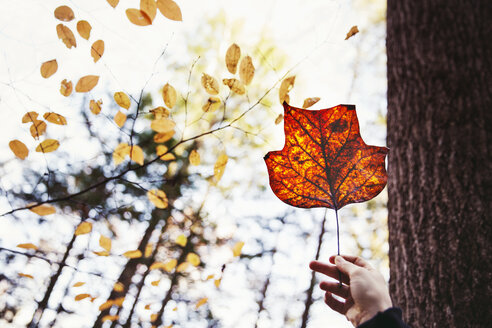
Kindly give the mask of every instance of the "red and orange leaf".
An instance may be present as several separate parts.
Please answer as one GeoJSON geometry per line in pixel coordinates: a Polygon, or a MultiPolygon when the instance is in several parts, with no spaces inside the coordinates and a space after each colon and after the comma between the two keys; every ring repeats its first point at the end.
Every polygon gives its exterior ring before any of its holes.
{"type": "Polygon", "coordinates": [[[334,209],[339,209],[348,204],[366,201],[376,196],[386,185],[387,177],[384,162],[388,151],[387,147],[367,146],[359,134],[359,126],[354,105],[340,105],[330,108],[315,111],[292,107],[284,102],[285,144],[283,150],[270,152],[264,157],[268,169],[272,190],[282,201],[293,206],[305,208],[318,207],[326,207],[334,209]]]}

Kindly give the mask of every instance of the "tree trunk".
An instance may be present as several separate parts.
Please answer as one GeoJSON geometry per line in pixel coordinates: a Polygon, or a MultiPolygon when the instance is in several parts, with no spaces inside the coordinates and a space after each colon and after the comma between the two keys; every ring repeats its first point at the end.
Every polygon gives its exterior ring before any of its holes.
{"type": "Polygon", "coordinates": [[[414,327],[488,327],[492,321],[490,306],[492,268],[489,254],[492,249],[491,191],[492,163],[490,153],[490,133],[492,118],[491,84],[492,52],[490,39],[491,35],[492,6],[489,0],[464,1],[452,0],[426,1],[422,0],[404,1],[389,0],[387,17],[388,93],[388,145],[390,149],[388,166],[390,287],[394,304],[402,308],[405,320],[414,327]]]}

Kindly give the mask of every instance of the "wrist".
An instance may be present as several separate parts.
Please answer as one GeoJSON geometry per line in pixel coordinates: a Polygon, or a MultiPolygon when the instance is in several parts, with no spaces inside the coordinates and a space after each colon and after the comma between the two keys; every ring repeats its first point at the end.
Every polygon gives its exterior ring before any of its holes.
{"type": "Polygon", "coordinates": [[[360,313],[359,319],[357,324],[359,325],[371,319],[375,316],[380,312],[383,312],[392,307],[392,303],[390,299],[382,302],[375,303],[374,306],[371,307],[360,313]]]}

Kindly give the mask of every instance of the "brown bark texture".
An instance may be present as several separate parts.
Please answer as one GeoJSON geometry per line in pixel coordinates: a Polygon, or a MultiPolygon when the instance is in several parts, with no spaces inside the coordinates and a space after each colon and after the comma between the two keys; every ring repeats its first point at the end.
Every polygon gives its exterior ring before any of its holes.
{"type": "Polygon", "coordinates": [[[457,0],[419,0],[405,1],[389,0],[387,15],[388,101],[388,145],[390,149],[388,162],[390,288],[394,304],[402,308],[405,320],[413,327],[489,327],[492,320],[490,297],[492,293],[492,263],[490,253],[492,249],[491,191],[492,163],[491,158],[492,100],[492,41],[492,2],[488,0],[465,1],[457,0]]]}

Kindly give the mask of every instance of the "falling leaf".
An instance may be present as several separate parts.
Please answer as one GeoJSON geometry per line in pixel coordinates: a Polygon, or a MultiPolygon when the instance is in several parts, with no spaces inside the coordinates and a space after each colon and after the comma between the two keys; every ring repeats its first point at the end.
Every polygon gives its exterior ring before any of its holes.
{"type": "Polygon", "coordinates": [[[196,267],[197,266],[200,264],[200,258],[197,254],[193,253],[188,253],[186,259],[187,262],[196,267]]]}
{"type": "Polygon", "coordinates": [[[213,274],[209,274],[206,278],[205,280],[207,281],[213,278],[214,278],[215,275],[213,274]]]}
{"type": "Polygon", "coordinates": [[[102,303],[99,307],[99,311],[103,311],[109,308],[111,308],[111,307],[114,303],[114,301],[112,300],[107,300],[106,302],[102,303]]]}
{"type": "Polygon", "coordinates": [[[305,109],[308,108],[317,103],[320,99],[319,97],[313,97],[309,98],[306,98],[303,103],[303,106],[301,106],[305,109]]]}
{"type": "Polygon", "coordinates": [[[103,40],[98,40],[94,42],[91,47],[91,55],[93,58],[94,62],[96,62],[101,58],[104,53],[105,45],[103,40]]]}
{"type": "Polygon", "coordinates": [[[214,282],[214,286],[215,284],[216,288],[219,288],[221,281],[221,279],[215,279],[214,282]]]}
{"type": "Polygon", "coordinates": [[[98,115],[99,114],[101,110],[102,101],[101,99],[96,101],[91,99],[89,107],[92,113],[96,115],[98,115]]]}
{"type": "Polygon", "coordinates": [[[163,96],[164,103],[171,109],[175,106],[177,96],[176,93],[175,89],[169,84],[167,82],[163,88],[162,96],[163,96]]]}
{"type": "Polygon", "coordinates": [[[101,235],[99,239],[99,245],[108,252],[110,252],[111,251],[112,243],[111,239],[103,235],[101,235]]]}
{"type": "Polygon", "coordinates": [[[72,31],[66,26],[62,24],[58,24],[56,27],[58,38],[61,39],[68,49],[69,48],[76,47],[76,40],[74,35],[72,31]]]}
{"type": "Polygon", "coordinates": [[[152,286],[158,286],[160,282],[160,278],[159,280],[153,281],[151,283],[152,286]]]}
{"type": "Polygon", "coordinates": [[[349,31],[346,36],[345,40],[349,39],[350,38],[356,34],[359,33],[358,27],[357,26],[353,26],[349,31]]]}
{"type": "Polygon", "coordinates": [[[59,20],[67,22],[73,20],[75,16],[74,13],[70,7],[64,5],[56,8],[54,12],[54,16],[59,20]]]}
{"type": "Polygon", "coordinates": [[[132,251],[128,251],[122,254],[124,256],[131,259],[138,258],[142,257],[142,252],[139,250],[130,250],[132,251]]]}
{"type": "Polygon", "coordinates": [[[117,292],[123,292],[125,287],[123,283],[121,282],[116,282],[114,286],[113,285],[113,290],[117,292]]]}
{"type": "Polygon", "coordinates": [[[244,84],[245,85],[249,85],[254,77],[255,69],[254,64],[253,66],[252,60],[250,56],[245,56],[241,61],[239,69],[239,75],[241,80],[244,84]]]}
{"type": "Polygon", "coordinates": [[[160,160],[167,161],[175,160],[176,159],[173,153],[168,153],[168,149],[167,147],[162,145],[158,145],[156,148],[156,153],[160,158],[160,160]]]}
{"type": "Polygon", "coordinates": [[[9,146],[14,155],[22,160],[24,160],[28,155],[29,151],[25,144],[22,142],[16,139],[13,140],[9,142],[9,146]]]}
{"type": "Polygon", "coordinates": [[[151,304],[146,304],[144,308],[146,310],[150,310],[151,304]]]}
{"type": "Polygon", "coordinates": [[[57,60],[55,59],[51,60],[42,63],[40,70],[42,78],[48,78],[54,74],[57,71],[58,67],[57,60]]]}
{"type": "Polygon", "coordinates": [[[283,120],[283,114],[279,114],[275,120],[275,124],[277,125],[281,123],[283,120]]]}
{"type": "Polygon", "coordinates": [[[175,243],[183,247],[185,247],[187,243],[187,237],[184,235],[182,234],[180,235],[176,238],[175,243]]]}
{"type": "Polygon", "coordinates": [[[151,123],[151,129],[159,133],[165,133],[175,129],[175,122],[168,118],[162,117],[163,118],[153,120],[151,123]]]}
{"type": "Polygon", "coordinates": [[[175,133],[175,131],[174,130],[163,133],[159,133],[155,135],[154,136],[154,142],[157,143],[162,143],[167,141],[171,139],[175,133]]]}
{"type": "Polygon", "coordinates": [[[228,161],[228,156],[225,154],[221,154],[217,160],[214,166],[214,177],[216,182],[219,182],[221,179],[224,173],[226,165],[228,161]]]}
{"type": "Polygon", "coordinates": [[[139,26],[147,26],[151,24],[152,22],[146,13],[145,14],[142,10],[138,9],[131,8],[126,10],[126,14],[131,23],[132,23],[139,26]]]}
{"type": "Polygon", "coordinates": [[[241,54],[240,48],[237,44],[233,43],[227,50],[225,59],[227,68],[230,73],[235,74],[237,70],[237,65],[239,61],[241,54]]]}
{"type": "Polygon", "coordinates": [[[114,121],[118,126],[118,127],[122,128],[124,124],[125,123],[127,118],[126,114],[125,114],[120,111],[118,111],[114,117],[114,121]]]}
{"type": "Polygon", "coordinates": [[[37,121],[38,113],[34,111],[30,111],[32,112],[27,112],[22,118],[22,123],[26,123],[33,122],[37,121]]]}
{"type": "Polygon", "coordinates": [[[23,273],[18,273],[18,276],[27,278],[31,279],[35,279],[34,278],[32,275],[23,273]]]}
{"type": "Polygon", "coordinates": [[[37,246],[31,243],[21,243],[23,244],[19,244],[15,247],[26,249],[32,249],[37,250],[38,248],[37,246]]]}
{"type": "Polygon", "coordinates": [[[77,26],[76,27],[78,32],[81,37],[87,40],[90,38],[91,28],[92,30],[91,24],[84,20],[81,20],[77,22],[77,26]]]}
{"type": "Polygon", "coordinates": [[[47,153],[55,151],[59,147],[59,143],[57,140],[53,139],[47,139],[43,141],[36,147],[35,151],[38,152],[40,152],[47,153]]]}
{"type": "Polygon", "coordinates": [[[385,147],[369,146],[365,144],[360,135],[358,122],[354,105],[341,105],[316,111],[297,108],[284,104],[285,125],[285,147],[280,151],[269,152],[265,157],[270,179],[270,184],[274,192],[282,201],[293,206],[306,208],[317,207],[324,207],[339,209],[348,204],[366,201],[376,196],[386,185],[387,178],[384,164],[386,155],[389,150],[385,147]]]}
{"type": "Polygon", "coordinates": [[[56,213],[56,209],[52,206],[47,204],[42,204],[29,209],[31,211],[41,216],[44,216],[56,213]]]}
{"type": "Polygon", "coordinates": [[[74,234],[77,236],[89,233],[92,231],[92,223],[84,221],[85,222],[81,222],[77,227],[74,234]]]}
{"type": "Polygon", "coordinates": [[[119,1],[120,0],[107,0],[108,3],[114,8],[118,5],[119,1]]]}
{"type": "Polygon", "coordinates": [[[213,77],[205,73],[203,73],[201,79],[201,83],[204,88],[206,92],[212,95],[216,95],[219,93],[220,87],[218,81],[213,77]]]}
{"type": "Polygon", "coordinates": [[[82,293],[84,294],[79,294],[74,297],[75,301],[79,301],[89,297],[91,297],[91,295],[86,293],[82,293]]]}
{"type": "Polygon", "coordinates": [[[196,309],[197,309],[203,305],[207,303],[208,299],[209,298],[204,297],[206,298],[201,298],[196,304],[196,309]]]}
{"type": "Polygon", "coordinates": [[[177,268],[176,269],[177,272],[181,272],[186,271],[186,270],[189,266],[189,263],[188,262],[184,262],[180,264],[179,264],[177,268]]]}
{"type": "Polygon", "coordinates": [[[213,112],[219,108],[221,103],[221,102],[220,98],[216,97],[209,97],[206,104],[202,107],[203,111],[206,112],[213,112]]]}
{"type": "Polygon", "coordinates": [[[286,78],[285,78],[282,82],[279,89],[279,99],[281,104],[282,104],[289,101],[285,98],[289,95],[288,94],[293,87],[295,82],[295,76],[291,76],[286,78]]]}
{"type": "Polygon", "coordinates": [[[170,0],[157,0],[157,6],[162,15],[171,20],[178,21],[182,21],[182,16],[181,11],[179,7],[174,1],[170,0]]]}
{"type": "Polygon", "coordinates": [[[131,160],[135,162],[140,165],[143,165],[144,163],[144,155],[143,151],[140,146],[135,145],[131,147],[129,155],[131,160]]]}
{"type": "Polygon", "coordinates": [[[67,97],[71,95],[73,88],[72,82],[65,79],[61,82],[60,88],[60,92],[63,96],[67,97]]]}
{"type": "MultiPolygon", "coordinates": [[[[119,315],[107,315],[103,316],[101,320],[102,322],[109,321],[114,321],[119,319],[119,315]]],[[[107,0],[109,1],[111,0],[107,0]]]]}
{"type": "Polygon", "coordinates": [[[63,116],[59,114],[52,112],[48,112],[43,115],[44,119],[51,123],[59,125],[66,125],[67,123],[66,118],[63,116]]]}
{"type": "Polygon", "coordinates": [[[192,150],[190,153],[189,158],[190,164],[195,165],[199,165],[200,163],[200,157],[199,153],[195,150],[192,150]]]}
{"type": "Polygon", "coordinates": [[[240,255],[243,247],[244,246],[244,242],[240,241],[238,242],[236,242],[232,249],[233,253],[233,256],[236,257],[240,255]]]}
{"type": "Polygon", "coordinates": [[[153,21],[156,15],[157,8],[156,1],[154,0],[141,0],[140,3],[140,10],[147,16],[151,23],[153,21]]]}
{"type": "Polygon", "coordinates": [[[231,90],[233,92],[237,94],[241,95],[245,93],[245,88],[242,82],[234,78],[230,78],[232,79],[223,79],[223,83],[228,86],[231,90]]]}
{"type": "Polygon", "coordinates": [[[107,251],[93,251],[94,254],[98,256],[102,256],[106,257],[110,255],[111,254],[107,251]]]}
{"type": "Polygon", "coordinates": [[[168,200],[166,195],[164,191],[157,189],[152,189],[147,192],[147,196],[150,201],[158,208],[162,209],[167,208],[168,204],[168,200]]]}
{"type": "Polygon", "coordinates": [[[145,258],[147,258],[151,256],[152,254],[153,249],[153,245],[152,243],[148,243],[145,248],[144,255],[145,258]]]}
{"type": "Polygon", "coordinates": [[[77,282],[73,284],[72,287],[80,287],[84,285],[86,283],[84,282],[77,282]]]}
{"type": "Polygon", "coordinates": [[[117,165],[121,164],[124,160],[126,155],[130,155],[130,146],[126,143],[120,143],[115,149],[113,152],[113,160],[115,164],[116,165],[117,165]]]}
{"type": "Polygon", "coordinates": [[[115,92],[114,95],[114,99],[117,104],[121,107],[127,109],[129,109],[131,102],[129,97],[126,93],[122,92],[115,92]]]}
{"type": "Polygon", "coordinates": [[[79,80],[76,85],[75,90],[80,93],[87,92],[91,91],[97,84],[99,80],[99,76],[93,75],[88,75],[79,79],[79,80]]]}
{"type": "Polygon", "coordinates": [[[30,132],[33,138],[37,139],[45,133],[46,131],[47,126],[45,122],[40,120],[35,120],[30,127],[30,132]]]}
{"type": "Polygon", "coordinates": [[[160,106],[159,106],[155,108],[150,110],[150,111],[154,116],[155,119],[168,118],[170,114],[169,110],[167,108],[160,106]]]}

